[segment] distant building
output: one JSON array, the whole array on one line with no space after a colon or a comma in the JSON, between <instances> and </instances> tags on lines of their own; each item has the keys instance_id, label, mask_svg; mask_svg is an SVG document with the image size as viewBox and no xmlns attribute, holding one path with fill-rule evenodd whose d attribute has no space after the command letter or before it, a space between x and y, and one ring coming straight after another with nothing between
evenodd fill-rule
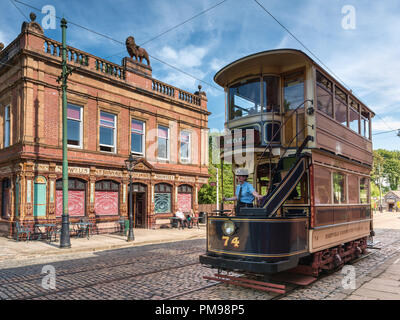
<instances>
[{"instance_id":1,"label":"distant building","mask_svg":"<svg viewBox=\"0 0 400 320\"><path fill-rule=\"evenodd\" d=\"M384 200L382 204L384 210L386 210L390 212L399 211L400 211L400 206L399 208L400 202L400 191L390 191L384 196Z\"/></svg>"},{"instance_id":2,"label":"distant building","mask_svg":"<svg viewBox=\"0 0 400 320\"><path fill-rule=\"evenodd\" d=\"M164 83L153 78L150 63L143 63L128 57L123 59L122 65L115 64L69 46L67 52L68 65L76 67L68 81L68 109L69 215L72 222L84 217L95 223L101 233L115 231L121 216L127 218L129 210L129 188L133 187L135 208L135 227L154 228L168 222L170 217L180 207L183 211L198 210L197 191L208 181L208 115L206 94L200 90L193 94ZM45 37L41 27L31 16L32 22L24 22L19 36L4 48L0 47L0 233L11 235L16 220L30 226L39 222L60 222L62 213L62 110L61 87L57 80L61 73L61 43ZM124 162L131 153L140 158L133 174L133 185L129 186L129 175Z\"/></svg>"}]
</instances>

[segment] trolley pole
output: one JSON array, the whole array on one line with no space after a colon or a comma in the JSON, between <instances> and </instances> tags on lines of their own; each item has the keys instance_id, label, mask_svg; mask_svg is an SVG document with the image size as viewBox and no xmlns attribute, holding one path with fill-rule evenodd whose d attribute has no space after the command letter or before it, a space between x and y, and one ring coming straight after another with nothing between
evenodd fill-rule
<instances>
[{"instance_id":1,"label":"trolley pole","mask_svg":"<svg viewBox=\"0 0 400 320\"><path fill-rule=\"evenodd\" d=\"M68 171L67 148L67 79L70 72L67 66L67 59L66 36L67 22L64 18L61 20L62 38L62 73L60 78L59 76L59 81L61 81L62 93L62 155L63 159L62 166L63 199L63 204L62 223L60 239L60 248L70 248L71 246L70 242L69 225L68 202Z\"/></svg>"}]
</instances>

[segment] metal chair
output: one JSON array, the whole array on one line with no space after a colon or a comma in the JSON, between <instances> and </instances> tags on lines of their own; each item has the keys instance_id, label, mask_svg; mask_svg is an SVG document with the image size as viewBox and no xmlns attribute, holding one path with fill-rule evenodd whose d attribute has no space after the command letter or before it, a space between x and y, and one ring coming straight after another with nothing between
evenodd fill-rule
<instances>
[{"instance_id":1,"label":"metal chair","mask_svg":"<svg viewBox=\"0 0 400 320\"><path fill-rule=\"evenodd\" d=\"M50 240L49 238L50 243L52 240L53 234L54 236L54 241L57 241L57 234L60 235L61 235L61 226L56 226L50 233Z\"/></svg>"},{"instance_id":2,"label":"metal chair","mask_svg":"<svg viewBox=\"0 0 400 320\"><path fill-rule=\"evenodd\" d=\"M118 222L120 227L119 232L121 233L119 234L125 235L126 231L128 228L126 226L126 221L129 221L124 218L119 218Z\"/></svg>"},{"instance_id":3,"label":"metal chair","mask_svg":"<svg viewBox=\"0 0 400 320\"><path fill-rule=\"evenodd\" d=\"M28 227L25 227L22 225L17 221L15 223L16 229L17 241L19 241L19 237L22 233L23 236L25 234L27 238L27 240L28 242L30 237L31 231Z\"/></svg>"},{"instance_id":4,"label":"metal chair","mask_svg":"<svg viewBox=\"0 0 400 320\"><path fill-rule=\"evenodd\" d=\"M79 236L83 237L85 234L88 240L89 239L89 235L90 231L89 224L90 223L88 219L86 218L81 218L80 221L80 223L87 223L86 225L82 225L79 227L77 236Z\"/></svg>"}]
</instances>

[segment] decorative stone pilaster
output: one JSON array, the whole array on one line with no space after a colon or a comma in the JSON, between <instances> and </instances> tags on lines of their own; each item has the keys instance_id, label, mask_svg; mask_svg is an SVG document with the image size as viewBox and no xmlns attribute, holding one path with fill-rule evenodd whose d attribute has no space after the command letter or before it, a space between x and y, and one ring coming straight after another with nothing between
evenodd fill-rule
<instances>
[{"instance_id":1,"label":"decorative stone pilaster","mask_svg":"<svg viewBox=\"0 0 400 320\"><path fill-rule=\"evenodd\" d=\"M127 171L128 170L123 170L123 175L120 193L121 191L120 198L120 213L121 217L125 217L126 218L128 217L128 213L129 189L129 175Z\"/></svg>"},{"instance_id":2,"label":"decorative stone pilaster","mask_svg":"<svg viewBox=\"0 0 400 320\"><path fill-rule=\"evenodd\" d=\"M33 170L34 164L31 162L27 162L25 165L25 175L24 173L25 179L25 215L23 220L33 220L33 185L34 174Z\"/></svg>"},{"instance_id":3,"label":"decorative stone pilaster","mask_svg":"<svg viewBox=\"0 0 400 320\"><path fill-rule=\"evenodd\" d=\"M88 213L88 217L91 218L95 218L95 193L96 173L96 167L92 166L90 167L89 180L89 204L88 209L89 207Z\"/></svg>"}]
</instances>

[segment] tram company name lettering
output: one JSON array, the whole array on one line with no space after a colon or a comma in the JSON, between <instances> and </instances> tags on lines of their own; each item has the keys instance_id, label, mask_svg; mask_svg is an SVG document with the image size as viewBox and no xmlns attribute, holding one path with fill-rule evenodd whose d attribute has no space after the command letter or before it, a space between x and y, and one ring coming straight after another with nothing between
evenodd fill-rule
<instances>
[{"instance_id":1,"label":"tram company name lettering","mask_svg":"<svg viewBox=\"0 0 400 320\"><path fill-rule=\"evenodd\" d=\"M345 235L349 233L358 232L359 232L365 229L363 226L357 226L359 227L350 228L345 230L329 233L325 235L325 239L328 239Z\"/></svg>"}]
</instances>

